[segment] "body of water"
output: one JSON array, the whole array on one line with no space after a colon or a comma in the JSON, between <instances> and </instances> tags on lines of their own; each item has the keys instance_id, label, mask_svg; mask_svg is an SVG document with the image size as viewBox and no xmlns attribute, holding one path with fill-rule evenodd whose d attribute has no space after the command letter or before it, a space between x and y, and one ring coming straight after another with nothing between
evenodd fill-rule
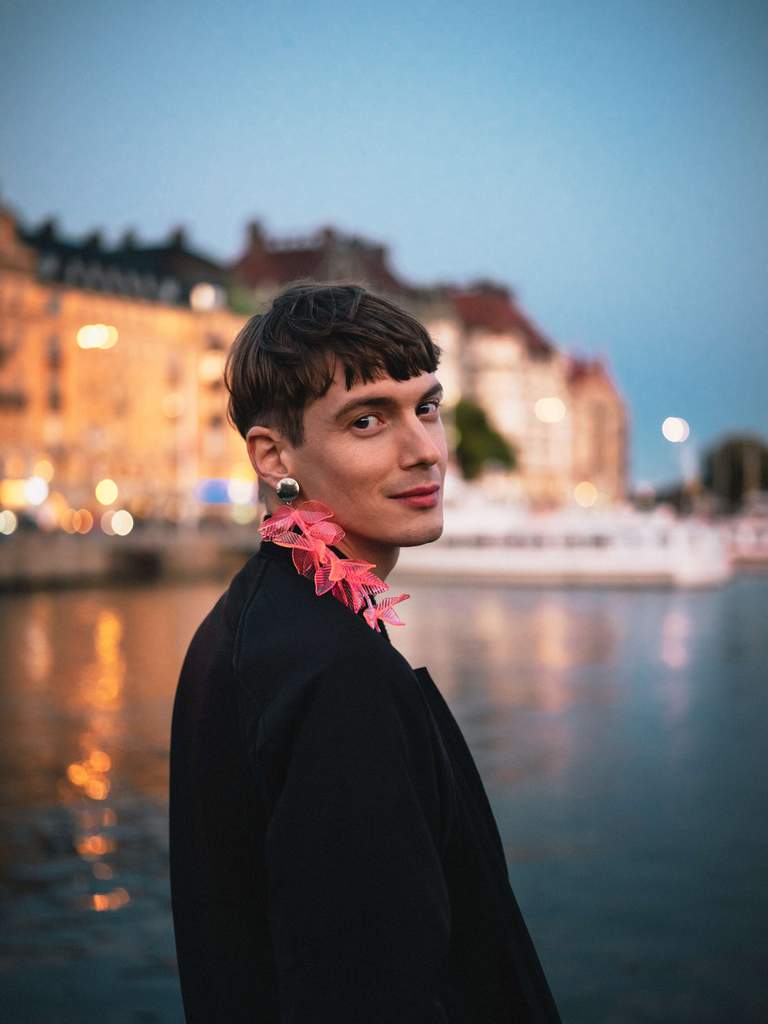
<instances>
[{"instance_id":1,"label":"body of water","mask_svg":"<svg viewBox=\"0 0 768 1024\"><path fill-rule=\"evenodd\" d=\"M764 1024L768 1019L768 925L766 780L768 704L768 575L739 575L725 588L697 592L408 585L411 599L401 606L406 628L391 627L390 636L414 666L426 664L463 728L489 792L507 852L510 876L566 1024ZM179 668L193 631L227 584L223 583L0 595L0 848L2 1021L12 1024L182 1024L168 888L167 791L170 718Z\"/></svg>"}]
</instances>

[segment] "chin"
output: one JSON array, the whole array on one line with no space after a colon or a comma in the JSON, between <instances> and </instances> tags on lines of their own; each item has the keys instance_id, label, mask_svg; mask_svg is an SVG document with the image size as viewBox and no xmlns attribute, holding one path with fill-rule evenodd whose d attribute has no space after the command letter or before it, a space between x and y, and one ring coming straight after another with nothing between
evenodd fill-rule
<instances>
[{"instance_id":1,"label":"chin","mask_svg":"<svg viewBox=\"0 0 768 1024\"><path fill-rule=\"evenodd\" d=\"M402 535L395 542L398 547L408 547L417 546L433 542L439 538L442 534L444 529L442 515L438 519L421 523L414 523L410 530L404 531Z\"/></svg>"}]
</instances>

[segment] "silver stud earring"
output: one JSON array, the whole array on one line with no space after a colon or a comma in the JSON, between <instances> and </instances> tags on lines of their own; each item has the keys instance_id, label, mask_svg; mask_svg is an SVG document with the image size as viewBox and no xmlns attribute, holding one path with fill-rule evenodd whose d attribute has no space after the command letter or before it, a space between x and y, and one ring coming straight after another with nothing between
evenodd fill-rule
<instances>
[{"instance_id":1,"label":"silver stud earring","mask_svg":"<svg viewBox=\"0 0 768 1024\"><path fill-rule=\"evenodd\" d=\"M276 492L279 499L289 505L296 499L300 491L300 487L297 481L291 477L284 477L279 480L276 487Z\"/></svg>"}]
</instances>

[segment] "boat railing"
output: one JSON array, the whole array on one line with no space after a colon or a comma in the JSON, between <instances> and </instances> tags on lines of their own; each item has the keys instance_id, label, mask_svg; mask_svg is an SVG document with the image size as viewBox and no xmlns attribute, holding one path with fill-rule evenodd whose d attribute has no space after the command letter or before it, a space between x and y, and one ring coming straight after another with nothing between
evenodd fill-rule
<instances>
[{"instance_id":1,"label":"boat railing","mask_svg":"<svg viewBox=\"0 0 768 1024\"><path fill-rule=\"evenodd\" d=\"M720 545L721 539L717 532L699 524L678 524L670 526L643 530L633 529L619 529L614 532L594 530L580 534L566 527L564 532L519 530L478 532L466 531L458 532L446 531L441 540L441 546L453 548L545 548L562 549L589 548L593 549L616 548L630 549L655 548L700 548Z\"/></svg>"}]
</instances>

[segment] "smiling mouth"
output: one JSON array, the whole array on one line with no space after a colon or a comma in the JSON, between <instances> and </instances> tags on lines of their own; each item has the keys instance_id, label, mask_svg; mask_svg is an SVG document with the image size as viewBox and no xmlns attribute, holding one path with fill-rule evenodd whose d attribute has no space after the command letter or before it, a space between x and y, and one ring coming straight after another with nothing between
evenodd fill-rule
<instances>
[{"instance_id":1,"label":"smiling mouth","mask_svg":"<svg viewBox=\"0 0 768 1024\"><path fill-rule=\"evenodd\" d=\"M393 500L397 500L403 504L416 509L427 509L436 507L439 503L440 491L440 485L430 485L422 487L413 488L398 495L391 496Z\"/></svg>"},{"instance_id":2,"label":"smiling mouth","mask_svg":"<svg viewBox=\"0 0 768 1024\"><path fill-rule=\"evenodd\" d=\"M415 487L390 497L400 499L415 497L429 496L437 493L440 488L440 484L433 484Z\"/></svg>"}]
</instances>

